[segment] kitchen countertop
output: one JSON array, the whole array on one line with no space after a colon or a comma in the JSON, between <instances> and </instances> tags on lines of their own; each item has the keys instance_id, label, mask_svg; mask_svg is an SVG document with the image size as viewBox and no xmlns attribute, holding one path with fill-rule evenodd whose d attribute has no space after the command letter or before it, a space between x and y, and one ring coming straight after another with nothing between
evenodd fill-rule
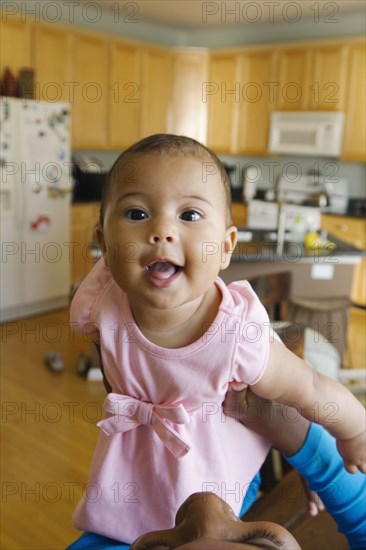
<instances>
[{"instance_id":1,"label":"kitchen countertop","mask_svg":"<svg viewBox=\"0 0 366 550\"><path fill-rule=\"evenodd\" d=\"M238 236L249 240L238 242L232 256L232 262L238 262L242 261L251 262L256 262L263 261L270 262L277 261L318 263L358 263L360 259L366 252L361 251L349 244L336 238L332 235L328 233L328 240L336 245L334 248L326 245L324 248L308 249L304 247L303 243L291 241L292 240L285 241L282 253L277 253L277 248L276 235L267 230L254 230L246 228L239 228Z\"/></svg>"},{"instance_id":2,"label":"kitchen countertop","mask_svg":"<svg viewBox=\"0 0 366 550\"><path fill-rule=\"evenodd\" d=\"M329 215L337 217L346 217L358 219L365 219L365 215L363 212L359 212L351 210L349 210L344 213L330 212L322 212L322 214L327 215Z\"/></svg>"}]
</instances>

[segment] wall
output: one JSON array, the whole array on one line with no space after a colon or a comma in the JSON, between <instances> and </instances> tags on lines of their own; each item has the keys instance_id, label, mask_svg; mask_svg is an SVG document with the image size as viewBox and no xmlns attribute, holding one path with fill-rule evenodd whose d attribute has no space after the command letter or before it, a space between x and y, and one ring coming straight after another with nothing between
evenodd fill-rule
<instances>
[{"instance_id":1,"label":"wall","mask_svg":"<svg viewBox=\"0 0 366 550\"><path fill-rule=\"evenodd\" d=\"M285 2L282 6L278 6L279 2L272 1L264 2L198 2L201 8L197 13L199 28L189 30L170 27L143 21L144 13L144 2L151 2L155 0L145 0L139 3L132 1L121 2L117 11L117 2L110 0L103 0L104 9L98 8L97 2L65 0L53 1L44 0L40 1L30 0L19 2L0 0L0 4L5 14L21 13L28 18L43 19L51 23L65 23L145 41L168 45L179 45L208 47L212 48L280 41L301 40L361 34L365 34L365 3L360 0L359 11L343 14L337 11L337 2L329 2L321 6L320 2ZM173 1L166 1L167 9L173 9Z\"/></svg>"},{"instance_id":2,"label":"wall","mask_svg":"<svg viewBox=\"0 0 366 550\"><path fill-rule=\"evenodd\" d=\"M193 30L186 34L189 45L211 47L209 48L228 47L234 45L240 45L266 43L281 41L306 40L321 38L330 38L341 36L359 35L365 33L365 14L361 7L361 13L337 14L330 15L330 11L320 11L319 14L310 12L308 8L311 5L316 6L319 2L288 2L287 4L298 5L297 11L287 11L277 21L269 22L264 22L265 5L275 4L275 2L252 2L258 5L259 14L262 13L257 22L249 22L255 18L255 12L245 18L242 14L237 18L238 22L234 26L229 24L235 22L235 16L227 17L227 23L223 23L221 28ZM330 5L337 3L333 1Z\"/></svg>"},{"instance_id":3,"label":"wall","mask_svg":"<svg viewBox=\"0 0 366 550\"><path fill-rule=\"evenodd\" d=\"M240 184L243 167L249 164L254 164L257 169L257 175L256 182L257 188L265 189L269 189L273 187L277 181L279 176L289 174L289 180L297 179L291 174L304 174L308 173L309 169L318 169L322 175L327 177L329 182L334 182L335 186L338 179L345 178L349 181L349 193L350 197L366 197L366 174L365 165L361 163L357 163L343 162L337 159L305 157L290 156L261 158L263 157L238 157L221 155L221 159L228 164L234 165L236 169L235 174L236 183Z\"/></svg>"},{"instance_id":4,"label":"wall","mask_svg":"<svg viewBox=\"0 0 366 550\"><path fill-rule=\"evenodd\" d=\"M249 164L256 166L257 170L256 186L260 189L272 189L280 176L289 174L289 179L295 179L291 174L306 174L311 169L318 168L323 176L325 176L336 185L337 179L346 178L349 183L349 196L354 198L359 197L366 197L366 169L364 164L358 163L343 162L336 159L317 158L307 157L246 157L223 155L219 155L220 159L227 164L235 166L235 181L238 187L241 187L242 183L243 168ZM77 153L95 157L102 162L106 169L110 168L120 153L119 151L79 151Z\"/></svg>"}]
</instances>

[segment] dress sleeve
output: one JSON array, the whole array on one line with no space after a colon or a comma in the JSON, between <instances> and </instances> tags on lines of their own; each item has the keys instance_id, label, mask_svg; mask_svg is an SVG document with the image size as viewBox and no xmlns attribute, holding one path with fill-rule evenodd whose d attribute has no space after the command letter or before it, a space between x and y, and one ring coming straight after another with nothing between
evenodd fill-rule
<instances>
[{"instance_id":1,"label":"dress sleeve","mask_svg":"<svg viewBox=\"0 0 366 550\"><path fill-rule=\"evenodd\" d=\"M239 299L242 303L242 310L240 324L240 331L234 359L232 378L236 381L252 385L258 382L263 374L268 363L270 343L276 338L270 325L270 321L267 313L264 307L250 285L247 281L241 281L232 283L228 286L236 303Z\"/></svg>"},{"instance_id":2,"label":"dress sleeve","mask_svg":"<svg viewBox=\"0 0 366 550\"><path fill-rule=\"evenodd\" d=\"M97 304L102 294L112 281L112 278L109 270L105 265L104 260L100 259L85 278L77 290L71 303L70 316L71 327L73 331L85 337L92 339L94 342L99 343L99 326L94 314Z\"/></svg>"}]
</instances>

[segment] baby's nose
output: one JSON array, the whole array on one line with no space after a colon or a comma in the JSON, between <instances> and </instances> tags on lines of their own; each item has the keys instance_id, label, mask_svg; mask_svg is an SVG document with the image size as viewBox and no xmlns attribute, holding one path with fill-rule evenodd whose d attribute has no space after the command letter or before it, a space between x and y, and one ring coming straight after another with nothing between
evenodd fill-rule
<instances>
[{"instance_id":1,"label":"baby's nose","mask_svg":"<svg viewBox=\"0 0 366 550\"><path fill-rule=\"evenodd\" d=\"M152 239L154 243L162 242L166 241L167 242L173 242L174 240L172 235L168 234L164 234L160 233L159 235L153 235Z\"/></svg>"},{"instance_id":2,"label":"baby's nose","mask_svg":"<svg viewBox=\"0 0 366 550\"><path fill-rule=\"evenodd\" d=\"M163 243L165 242L170 243L174 243L177 239L176 231L174 226L175 225L166 221L162 220L156 222L151 228L149 238L149 242L156 244L157 243Z\"/></svg>"}]
</instances>

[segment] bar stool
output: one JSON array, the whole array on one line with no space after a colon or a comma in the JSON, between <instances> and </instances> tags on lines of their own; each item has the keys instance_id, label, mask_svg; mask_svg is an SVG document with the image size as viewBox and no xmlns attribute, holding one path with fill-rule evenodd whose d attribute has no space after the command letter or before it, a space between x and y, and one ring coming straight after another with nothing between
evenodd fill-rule
<instances>
[{"instance_id":1,"label":"bar stool","mask_svg":"<svg viewBox=\"0 0 366 550\"><path fill-rule=\"evenodd\" d=\"M326 337L329 342L333 343L340 342L340 347L344 356L347 351L347 338L348 310L351 305L350 299L346 297L308 298L295 297L290 299L290 312L289 319L294 322L299 319L299 314L303 311L306 316L305 324L309 327L315 329ZM323 331L319 322L315 322L316 316L325 316L326 320ZM334 320L336 313L342 318L342 325L337 325Z\"/></svg>"}]
</instances>

